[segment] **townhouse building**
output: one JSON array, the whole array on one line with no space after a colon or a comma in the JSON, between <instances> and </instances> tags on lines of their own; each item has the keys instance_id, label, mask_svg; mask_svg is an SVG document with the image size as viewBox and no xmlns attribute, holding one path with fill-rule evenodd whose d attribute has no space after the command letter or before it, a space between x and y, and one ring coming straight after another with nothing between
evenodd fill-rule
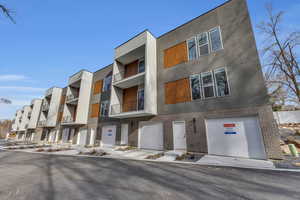
<instances>
[{"instance_id":1,"label":"townhouse building","mask_svg":"<svg viewBox=\"0 0 300 200\"><path fill-rule=\"evenodd\" d=\"M63 111L63 115L61 124L62 138L62 143L67 143L69 142L73 144L85 145L87 143L86 138L87 140L87 133L88 129L87 128L89 108L91 90L93 78L93 73L86 70L81 70L69 78L67 90L65 103Z\"/></svg>"},{"instance_id":2,"label":"townhouse building","mask_svg":"<svg viewBox=\"0 0 300 200\"><path fill-rule=\"evenodd\" d=\"M38 122L40 114L42 103L42 99L33 99L31 102L30 106L31 110L28 114L29 121L28 124L26 132L26 140L34 141L38 141L39 139L36 133L36 129L38 128Z\"/></svg>"},{"instance_id":3,"label":"townhouse building","mask_svg":"<svg viewBox=\"0 0 300 200\"><path fill-rule=\"evenodd\" d=\"M57 87L56 106L51 115L53 119L51 126L47 123L49 116L42 105L40 117L40 122L48 126L43 126L45 134L42 139L46 137L51 141L81 145L99 145L103 146L128 145L143 149L147 149L171 151L183 151L259 159L276 158L281 158L278 136L278 129L274 119L271 107L268 103L268 98L247 6L246 0L230 0L225 3L156 38L148 29L144 31L118 46L114 50L114 58L111 64L93 73L83 69L70 77L63 101L59 104L62 89ZM49 95L45 95L44 102L49 103ZM55 136L50 136L51 130Z\"/></svg>"},{"instance_id":4,"label":"townhouse building","mask_svg":"<svg viewBox=\"0 0 300 200\"><path fill-rule=\"evenodd\" d=\"M43 140L51 142L55 142L56 135L59 130L58 128L59 116L59 111L62 94L63 89L58 87L53 87L48 89L45 93L42 103L41 110L39 118L37 134L40 135L40 140Z\"/></svg>"}]
</instances>

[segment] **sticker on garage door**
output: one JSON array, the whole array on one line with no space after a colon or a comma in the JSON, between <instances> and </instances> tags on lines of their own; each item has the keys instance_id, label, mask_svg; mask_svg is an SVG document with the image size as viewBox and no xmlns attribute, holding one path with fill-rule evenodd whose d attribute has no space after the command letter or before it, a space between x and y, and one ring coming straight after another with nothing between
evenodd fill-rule
<instances>
[{"instance_id":1,"label":"sticker on garage door","mask_svg":"<svg viewBox=\"0 0 300 200\"><path fill-rule=\"evenodd\" d=\"M238 133L237 128L237 124L235 123L225 123L227 124L223 124L224 130L224 134L229 135L239 134Z\"/></svg>"}]
</instances>

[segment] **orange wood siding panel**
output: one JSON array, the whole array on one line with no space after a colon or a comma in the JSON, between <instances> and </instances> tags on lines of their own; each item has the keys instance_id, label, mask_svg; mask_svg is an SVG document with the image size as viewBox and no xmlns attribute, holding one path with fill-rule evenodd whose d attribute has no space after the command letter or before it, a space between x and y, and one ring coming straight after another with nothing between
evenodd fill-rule
<instances>
[{"instance_id":1,"label":"orange wood siding panel","mask_svg":"<svg viewBox=\"0 0 300 200\"><path fill-rule=\"evenodd\" d=\"M94 83L93 95L95 95L101 93L103 85L103 80L99 80Z\"/></svg>"},{"instance_id":2,"label":"orange wood siding panel","mask_svg":"<svg viewBox=\"0 0 300 200\"><path fill-rule=\"evenodd\" d=\"M124 112L133 111L137 109L137 96L138 86L133 86L135 87L128 88L123 90L123 100L122 111Z\"/></svg>"},{"instance_id":3,"label":"orange wood siding panel","mask_svg":"<svg viewBox=\"0 0 300 200\"><path fill-rule=\"evenodd\" d=\"M165 104L176 104L176 82L168 82L170 83L166 83L165 86Z\"/></svg>"},{"instance_id":4,"label":"orange wood siding panel","mask_svg":"<svg viewBox=\"0 0 300 200\"><path fill-rule=\"evenodd\" d=\"M172 67L176 65L181 63L186 62L188 61L187 52L187 46L185 41L181 43L180 43L165 50L164 51L164 67L167 68Z\"/></svg>"},{"instance_id":5,"label":"orange wood siding panel","mask_svg":"<svg viewBox=\"0 0 300 200\"><path fill-rule=\"evenodd\" d=\"M92 107L91 116L89 117L94 118L99 117L99 113L100 107L99 103L95 103L97 104L92 104Z\"/></svg>"},{"instance_id":6,"label":"orange wood siding panel","mask_svg":"<svg viewBox=\"0 0 300 200\"><path fill-rule=\"evenodd\" d=\"M174 104L178 103L187 102L191 101L191 97L189 79L187 78L183 79L182 79L175 81L166 83L165 86L165 104Z\"/></svg>"},{"instance_id":7,"label":"orange wood siding panel","mask_svg":"<svg viewBox=\"0 0 300 200\"><path fill-rule=\"evenodd\" d=\"M124 66L125 71L124 76L124 78L126 78L137 74L138 72L138 60L137 60L133 62Z\"/></svg>"},{"instance_id":8,"label":"orange wood siding panel","mask_svg":"<svg viewBox=\"0 0 300 200\"><path fill-rule=\"evenodd\" d=\"M59 112L58 115L58 123L61 123L62 122L63 112Z\"/></svg>"},{"instance_id":9,"label":"orange wood siding panel","mask_svg":"<svg viewBox=\"0 0 300 200\"><path fill-rule=\"evenodd\" d=\"M61 98L60 104L63 105L64 104L66 99L66 95L62 95Z\"/></svg>"},{"instance_id":10,"label":"orange wood siding panel","mask_svg":"<svg viewBox=\"0 0 300 200\"><path fill-rule=\"evenodd\" d=\"M77 120L76 119L77 111L77 106L74 107L73 117L73 121Z\"/></svg>"}]
</instances>

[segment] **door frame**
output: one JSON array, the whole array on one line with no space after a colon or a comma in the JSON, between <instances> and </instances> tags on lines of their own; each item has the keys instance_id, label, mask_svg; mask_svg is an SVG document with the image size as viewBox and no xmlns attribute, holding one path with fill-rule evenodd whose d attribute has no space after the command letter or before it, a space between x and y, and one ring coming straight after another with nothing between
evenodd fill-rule
<instances>
[{"instance_id":1,"label":"door frame","mask_svg":"<svg viewBox=\"0 0 300 200\"><path fill-rule=\"evenodd\" d=\"M185 136L185 149L181 149L186 151L187 149L187 144L186 129L186 124L185 120L175 120L177 121L172 121L172 125L173 137L173 150L177 150L175 148L175 141L174 143L175 139L174 141L175 136L174 131L174 127L175 123L179 123L177 122L182 123L184 124Z\"/></svg>"}]
</instances>

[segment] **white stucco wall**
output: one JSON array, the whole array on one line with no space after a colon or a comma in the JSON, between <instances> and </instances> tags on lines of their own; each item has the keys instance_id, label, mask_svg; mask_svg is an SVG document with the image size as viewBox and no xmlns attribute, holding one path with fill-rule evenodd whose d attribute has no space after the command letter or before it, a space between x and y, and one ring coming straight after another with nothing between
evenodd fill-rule
<instances>
[{"instance_id":1,"label":"white stucco wall","mask_svg":"<svg viewBox=\"0 0 300 200\"><path fill-rule=\"evenodd\" d=\"M41 99L34 99L32 103L33 103L33 107L31 112L31 116L28 126L28 128L35 129L33 128L37 128L37 124L39 117L41 109L42 101Z\"/></svg>"},{"instance_id":2,"label":"white stucco wall","mask_svg":"<svg viewBox=\"0 0 300 200\"><path fill-rule=\"evenodd\" d=\"M26 129L26 125L28 125L29 121L28 117L28 113L31 111L31 107L29 106L24 106L23 108L23 112L24 111L22 115L22 119L20 125L20 129L18 130L23 131L27 130Z\"/></svg>"},{"instance_id":3,"label":"white stucco wall","mask_svg":"<svg viewBox=\"0 0 300 200\"><path fill-rule=\"evenodd\" d=\"M62 88L60 88L54 87L52 91L51 101L50 102L48 114L47 119L47 126L56 126L58 114L60 102L61 97L62 93Z\"/></svg>"}]
</instances>

